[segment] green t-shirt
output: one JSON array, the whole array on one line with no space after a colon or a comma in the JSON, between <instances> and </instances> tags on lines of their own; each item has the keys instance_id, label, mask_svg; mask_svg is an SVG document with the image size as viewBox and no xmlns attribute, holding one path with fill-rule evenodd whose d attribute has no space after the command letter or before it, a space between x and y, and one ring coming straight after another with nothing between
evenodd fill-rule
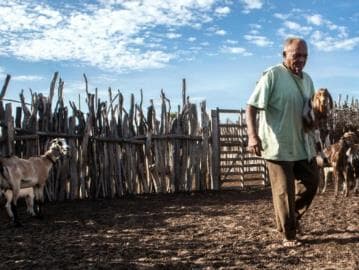
<instances>
[{"instance_id":1,"label":"green t-shirt","mask_svg":"<svg viewBox=\"0 0 359 270\"><path fill-rule=\"evenodd\" d=\"M292 74L282 63L266 70L258 82L253 93L249 99L248 104L259 109L259 127L258 134L262 141L262 157L269 160L292 161L307 159L309 160L315 156L314 137L314 132L304 133L302 121L302 113L305 99L309 99L314 93L314 85L309 75L303 72L303 78Z\"/></svg>"}]
</instances>

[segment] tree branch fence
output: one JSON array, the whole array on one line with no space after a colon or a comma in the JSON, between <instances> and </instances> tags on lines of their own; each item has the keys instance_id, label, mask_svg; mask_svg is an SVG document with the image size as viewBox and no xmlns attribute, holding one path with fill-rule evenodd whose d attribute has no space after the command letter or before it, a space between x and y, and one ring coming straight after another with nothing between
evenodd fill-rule
<instances>
[{"instance_id":1,"label":"tree branch fence","mask_svg":"<svg viewBox=\"0 0 359 270\"><path fill-rule=\"evenodd\" d=\"M23 158L43 154L46 150L47 144L52 138L59 137L66 138L71 148L70 156L61 160L53 169L46 186L46 197L49 201L82 199L111 198L131 194L201 191L213 189L214 184L210 174L211 162L211 150L210 143L211 123L206 111L206 102L200 104L200 120L196 105L191 103L186 94L186 85L183 79L182 97L183 101L182 107L178 106L176 113L171 111L171 102L161 90L161 107L158 115L152 99L149 107L144 110L142 90L140 99L137 103L133 94L131 95L130 106L127 110L124 106L124 98L121 92L108 89L109 101L103 101L99 98L97 88L93 94L88 89L87 79L84 74L87 112L81 111L72 100L69 107L65 106L63 95L64 83L56 72L51 82L48 96L31 91L31 101L26 103L23 90L20 94L20 105L13 113L12 102L4 104L4 96L11 76L7 75L0 97L0 146L1 156L16 155Z\"/></svg>"}]
</instances>

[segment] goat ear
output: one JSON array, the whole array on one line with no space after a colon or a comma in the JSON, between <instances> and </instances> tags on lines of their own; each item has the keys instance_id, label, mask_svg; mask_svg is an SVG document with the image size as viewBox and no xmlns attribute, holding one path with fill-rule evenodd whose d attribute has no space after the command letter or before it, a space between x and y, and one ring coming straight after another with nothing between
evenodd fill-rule
<instances>
[{"instance_id":1,"label":"goat ear","mask_svg":"<svg viewBox=\"0 0 359 270\"><path fill-rule=\"evenodd\" d=\"M318 111L319 111L321 106L320 105L319 95L317 95L318 92L312 96L313 106L311 107L313 107Z\"/></svg>"},{"instance_id":2,"label":"goat ear","mask_svg":"<svg viewBox=\"0 0 359 270\"><path fill-rule=\"evenodd\" d=\"M45 146L46 144L46 148L47 150L50 146L52 142L52 140L47 140Z\"/></svg>"},{"instance_id":3,"label":"goat ear","mask_svg":"<svg viewBox=\"0 0 359 270\"><path fill-rule=\"evenodd\" d=\"M57 139L53 139L47 142L47 148L48 148L57 141L55 140Z\"/></svg>"}]
</instances>

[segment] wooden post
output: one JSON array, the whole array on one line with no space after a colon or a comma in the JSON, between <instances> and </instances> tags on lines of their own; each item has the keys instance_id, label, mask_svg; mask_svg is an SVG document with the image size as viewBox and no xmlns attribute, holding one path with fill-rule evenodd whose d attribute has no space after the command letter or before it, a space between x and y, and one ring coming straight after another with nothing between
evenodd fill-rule
<instances>
[{"instance_id":1,"label":"wooden post","mask_svg":"<svg viewBox=\"0 0 359 270\"><path fill-rule=\"evenodd\" d=\"M11 103L7 103L5 107L5 121L7 129L6 140L7 138L6 144L7 142L7 151L6 155L11 156L15 154L14 149L14 119L12 116L12 108Z\"/></svg>"},{"instance_id":2,"label":"wooden post","mask_svg":"<svg viewBox=\"0 0 359 270\"><path fill-rule=\"evenodd\" d=\"M186 103L186 79L183 78L182 81L182 107L183 109Z\"/></svg>"},{"instance_id":3,"label":"wooden post","mask_svg":"<svg viewBox=\"0 0 359 270\"><path fill-rule=\"evenodd\" d=\"M202 137L202 145L201 166L200 187L201 190L206 190L210 189L210 184L208 174L208 168L210 168L209 160L210 154L209 148L210 124L210 120L208 115L206 111L206 101L202 101L200 105L201 109L201 113Z\"/></svg>"},{"instance_id":4,"label":"wooden post","mask_svg":"<svg viewBox=\"0 0 359 270\"><path fill-rule=\"evenodd\" d=\"M220 155L219 134L219 118L218 107L217 110L213 110L211 111L212 123L212 172L212 179L211 188L214 190L219 190L220 188Z\"/></svg>"}]
</instances>

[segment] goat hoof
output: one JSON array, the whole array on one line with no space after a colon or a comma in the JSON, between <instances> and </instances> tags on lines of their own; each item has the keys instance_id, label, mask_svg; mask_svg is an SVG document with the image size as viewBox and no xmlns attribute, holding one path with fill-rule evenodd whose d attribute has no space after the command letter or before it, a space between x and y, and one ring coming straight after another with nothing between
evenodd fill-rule
<instances>
[{"instance_id":1,"label":"goat hoof","mask_svg":"<svg viewBox=\"0 0 359 270\"><path fill-rule=\"evenodd\" d=\"M37 214L35 217L40 220L44 219L44 218L43 214Z\"/></svg>"},{"instance_id":2,"label":"goat hoof","mask_svg":"<svg viewBox=\"0 0 359 270\"><path fill-rule=\"evenodd\" d=\"M14 227L18 228L23 227L22 223L21 223L18 221L14 221L13 225L14 223Z\"/></svg>"}]
</instances>

